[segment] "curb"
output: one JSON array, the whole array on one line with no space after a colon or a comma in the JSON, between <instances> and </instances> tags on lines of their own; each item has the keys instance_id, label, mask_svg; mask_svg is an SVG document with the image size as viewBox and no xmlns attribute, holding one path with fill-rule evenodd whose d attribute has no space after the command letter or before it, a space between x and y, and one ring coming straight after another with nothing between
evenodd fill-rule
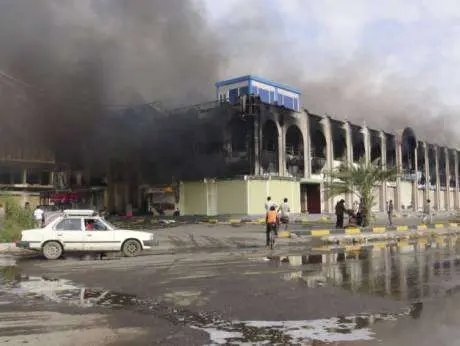
<instances>
[{"instance_id":1,"label":"curb","mask_svg":"<svg viewBox=\"0 0 460 346\"><path fill-rule=\"evenodd\" d=\"M383 227L361 228L329 229L319 229L305 230L293 231L289 233L299 236L303 235L320 237L324 236L333 235L344 235L367 234L378 234L385 233L389 231L404 232L415 230L421 231L426 230L453 229L459 229L460 225L456 223L451 223L447 224L439 224L425 225L407 226L407 225L392 227Z\"/></svg>"}]
</instances>

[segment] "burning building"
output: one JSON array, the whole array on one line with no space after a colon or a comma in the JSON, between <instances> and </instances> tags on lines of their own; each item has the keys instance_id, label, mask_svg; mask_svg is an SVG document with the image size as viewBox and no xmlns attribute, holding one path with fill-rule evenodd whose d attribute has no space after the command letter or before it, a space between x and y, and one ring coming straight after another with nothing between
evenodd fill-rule
<instances>
[{"instance_id":1,"label":"burning building","mask_svg":"<svg viewBox=\"0 0 460 346\"><path fill-rule=\"evenodd\" d=\"M246 76L216 83L216 96L219 103L213 111L214 116L218 116L221 123L220 140L216 141L225 162L220 176L205 173L202 178L194 181L183 180L180 185L180 209L183 214L263 214L265 197L270 196L277 201L288 198L294 212L332 213L336 199L326 199L324 191L324 172L332 169L344 162L357 162L361 159L371 162L379 162L386 167L398 167L401 173L397 179L375 187L375 211L384 211L387 200L393 200L396 211L417 211L422 209L427 199L431 200L436 211L449 211L459 207L459 153L457 149L440 146L418 137L410 127L391 133L311 113L300 107L300 93L297 89L254 76ZM343 198L351 205L355 199L352 195L336 197ZM230 167L240 167L236 171Z\"/></svg>"}]
</instances>

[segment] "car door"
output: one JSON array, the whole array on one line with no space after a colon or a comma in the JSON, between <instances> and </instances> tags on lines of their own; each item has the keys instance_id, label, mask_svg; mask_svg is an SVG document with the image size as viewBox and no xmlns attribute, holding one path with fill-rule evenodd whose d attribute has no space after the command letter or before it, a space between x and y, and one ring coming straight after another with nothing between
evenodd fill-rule
<instances>
[{"instance_id":1,"label":"car door","mask_svg":"<svg viewBox=\"0 0 460 346\"><path fill-rule=\"evenodd\" d=\"M92 229L88 229L85 227L84 235L85 241L85 250L90 251L103 251L120 250L119 242L114 239L114 232L102 219L98 218L85 218L84 222L85 226L88 222L91 222L93 226Z\"/></svg>"},{"instance_id":2,"label":"car door","mask_svg":"<svg viewBox=\"0 0 460 346\"><path fill-rule=\"evenodd\" d=\"M62 244L64 248L64 251L79 251L83 250L83 240L84 242L83 233L83 227L81 218L66 218L58 222L54 227L53 232L53 238L59 240Z\"/></svg>"}]
</instances>

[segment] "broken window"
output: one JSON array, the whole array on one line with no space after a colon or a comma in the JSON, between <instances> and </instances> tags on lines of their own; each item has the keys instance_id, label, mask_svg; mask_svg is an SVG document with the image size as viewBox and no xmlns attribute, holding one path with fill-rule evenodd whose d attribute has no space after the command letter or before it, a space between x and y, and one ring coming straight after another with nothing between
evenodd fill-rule
<instances>
[{"instance_id":1,"label":"broken window","mask_svg":"<svg viewBox=\"0 0 460 346\"><path fill-rule=\"evenodd\" d=\"M425 185L426 183L425 168L425 148L423 143L422 142L418 142L417 151L417 155L418 175L418 184L421 185Z\"/></svg>"},{"instance_id":2,"label":"broken window","mask_svg":"<svg viewBox=\"0 0 460 346\"><path fill-rule=\"evenodd\" d=\"M291 125L288 129L286 133L286 165L288 173L293 176L304 177L304 142L302 133L300 129L295 125Z\"/></svg>"},{"instance_id":3,"label":"broken window","mask_svg":"<svg viewBox=\"0 0 460 346\"><path fill-rule=\"evenodd\" d=\"M351 125L352 138L353 154L353 162L359 162L365 156L365 152L364 137L362 132L361 131L361 127L355 125Z\"/></svg>"},{"instance_id":4,"label":"broken window","mask_svg":"<svg viewBox=\"0 0 460 346\"><path fill-rule=\"evenodd\" d=\"M386 138L386 164L388 168L395 168L396 166L396 146L395 139L394 135L389 134L385 134Z\"/></svg>"},{"instance_id":5,"label":"broken window","mask_svg":"<svg viewBox=\"0 0 460 346\"><path fill-rule=\"evenodd\" d=\"M428 157L429 173L429 177L430 185L436 185L436 178L437 180L436 173L436 154L435 149L433 145L429 144L428 147Z\"/></svg>"},{"instance_id":6,"label":"broken window","mask_svg":"<svg viewBox=\"0 0 460 346\"><path fill-rule=\"evenodd\" d=\"M333 146L333 152L334 160L341 161L346 161L347 158L346 133L345 129L343 127L343 123L335 120L331 120L331 127Z\"/></svg>"},{"instance_id":7,"label":"broken window","mask_svg":"<svg viewBox=\"0 0 460 346\"><path fill-rule=\"evenodd\" d=\"M278 129L276 123L272 120L267 120L262 128L262 145L261 162L261 166L265 173L278 173Z\"/></svg>"},{"instance_id":8,"label":"broken window","mask_svg":"<svg viewBox=\"0 0 460 346\"><path fill-rule=\"evenodd\" d=\"M326 162L326 142L325 137L323 131L323 127L321 123L321 117L309 114L309 121L311 148L311 166L313 174L319 174L323 168Z\"/></svg>"},{"instance_id":9,"label":"broken window","mask_svg":"<svg viewBox=\"0 0 460 346\"><path fill-rule=\"evenodd\" d=\"M371 148L370 159L372 163L381 163L381 140L379 132L374 130L370 130L370 144Z\"/></svg>"}]
</instances>

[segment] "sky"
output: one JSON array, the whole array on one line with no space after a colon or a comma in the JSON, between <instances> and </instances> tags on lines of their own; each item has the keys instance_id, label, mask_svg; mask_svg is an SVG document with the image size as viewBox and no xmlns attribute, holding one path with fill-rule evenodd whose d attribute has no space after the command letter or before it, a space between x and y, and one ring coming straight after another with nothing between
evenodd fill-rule
<instances>
[{"instance_id":1,"label":"sky","mask_svg":"<svg viewBox=\"0 0 460 346\"><path fill-rule=\"evenodd\" d=\"M386 1L358 0L349 1L331 0L314 1L306 0L227 0L223 1L205 0L204 4L209 23L226 33L229 26L243 24L247 34L232 38L230 45L235 58L223 74L232 75L257 70L258 73L271 74L270 70L283 68L280 64L269 64L278 56L298 64L301 71L300 77L306 82L328 76L337 68L355 60L360 56L367 55L378 67L373 79L377 89L381 79L391 75L414 80L414 88L421 89L436 88L445 104L455 105L460 103L457 98L460 82L460 2L456 1L444 0L436 2L423 0L390 0ZM261 53L267 54L268 47L282 49L277 53L272 57L261 56L249 48L250 56L243 56L254 36L263 41L264 37L260 36L264 31L271 36L264 42L258 43L263 47ZM260 65L253 67L252 61L261 59ZM260 27L260 20L266 18L269 22Z\"/></svg>"},{"instance_id":2,"label":"sky","mask_svg":"<svg viewBox=\"0 0 460 346\"><path fill-rule=\"evenodd\" d=\"M393 132L408 125L415 128L421 139L456 146L460 145L457 121L460 110L459 94L460 88L460 2L449 0L432 1L424 0L389 0L385 1L365 0L247 0L195 0L201 3L202 9L209 26L213 28L224 45L228 62L220 71L222 78L252 73L297 87L303 91L302 99L303 107L318 114L325 114Z\"/></svg>"}]
</instances>

